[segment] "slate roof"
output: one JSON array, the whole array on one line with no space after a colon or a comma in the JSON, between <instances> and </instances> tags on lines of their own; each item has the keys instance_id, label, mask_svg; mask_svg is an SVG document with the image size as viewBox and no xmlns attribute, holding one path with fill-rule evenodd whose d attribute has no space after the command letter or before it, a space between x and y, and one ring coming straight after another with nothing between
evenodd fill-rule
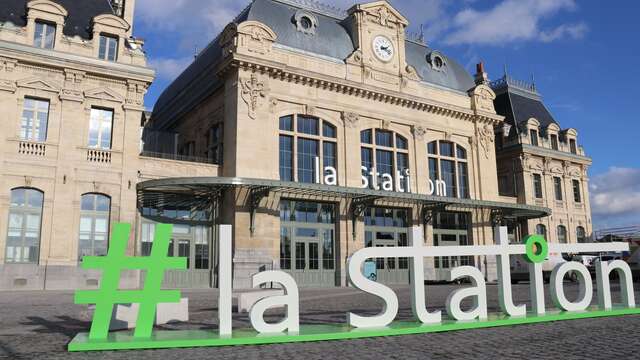
<instances>
[{"instance_id":1,"label":"slate roof","mask_svg":"<svg viewBox=\"0 0 640 360\"><path fill-rule=\"evenodd\" d=\"M309 0L254 0L234 21L240 23L246 20L258 21L270 27L277 35L276 44L282 46L341 61L349 57L355 50L355 34L346 20L347 14ZM180 116L218 89L221 85L211 69L221 58L221 50L216 37L196 59L160 96L154 107L154 117L158 124ZM410 41L405 42L407 63L414 67L424 82L456 91L466 92L475 86L472 76L456 61L444 55L447 70L443 72L433 70L427 60L427 55L433 51L427 46ZM316 34L312 36L298 32L293 19L296 13L300 8L315 15L318 20Z\"/></svg>"},{"instance_id":2,"label":"slate roof","mask_svg":"<svg viewBox=\"0 0 640 360\"><path fill-rule=\"evenodd\" d=\"M519 132L521 126L533 117L540 122L540 126L542 130L541 135L546 133L546 129L549 125L554 124L560 126L544 104L542 98L533 85L522 82L506 76L490 84L496 93L496 98L494 102L495 108L498 114L506 117L505 121L512 126L511 134Z\"/></svg>"},{"instance_id":3,"label":"slate roof","mask_svg":"<svg viewBox=\"0 0 640 360\"><path fill-rule=\"evenodd\" d=\"M62 6L69 12L63 30L63 34L72 37L79 36L85 39L92 39L92 34L89 30L91 26L92 19L98 15L107 14L113 14L113 10L108 0L50 0ZM0 0L0 23L9 22L22 27L26 26L26 5L29 0Z\"/></svg>"}]
</instances>

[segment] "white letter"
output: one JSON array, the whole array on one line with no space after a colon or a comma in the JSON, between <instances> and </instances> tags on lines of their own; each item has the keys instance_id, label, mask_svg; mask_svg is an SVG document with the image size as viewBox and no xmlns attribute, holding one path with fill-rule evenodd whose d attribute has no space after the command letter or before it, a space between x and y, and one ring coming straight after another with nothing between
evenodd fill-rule
<instances>
[{"instance_id":1,"label":"white letter","mask_svg":"<svg viewBox=\"0 0 640 360\"><path fill-rule=\"evenodd\" d=\"M635 308L635 297L633 285L633 279L631 270L628 264L621 260L607 262L597 261L596 265L598 300L600 308L604 310L610 310L612 307L611 293L609 275L612 271L616 270L620 280L621 295L622 300L627 308Z\"/></svg>"},{"instance_id":2,"label":"white letter","mask_svg":"<svg viewBox=\"0 0 640 360\"><path fill-rule=\"evenodd\" d=\"M367 176L365 176L365 175L368 169L364 166L361 166L361 170L365 172L361 177L362 181L362 188L369 188L369 181Z\"/></svg>"},{"instance_id":3,"label":"white letter","mask_svg":"<svg viewBox=\"0 0 640 360\"><path fill-rule=\"evenodd\" d=\"M367 317L362 316L349 312L347 315L347 321L352 327L363 328L368 328L385 327L393 321L397 314L399 305L397 297L393 290L384 285L368 279L362 274L362 264L367 258L386 257L386 250L383 248L365 248L353 254L348 262L348 277L351 284L355 287L365 292L379 297L385 302L382 310L378 315Z\"/></svg>"},{"instance_id":4,"label":"white letter","mask_svg":"<svg viewBox=\"0 0 640 360\"><path fill-rule=\"evenodd\" d=\"M393 191L393 179L391 175L386 173L382 175L383 182L382 180L382 186L383 190L388 191Z\"/></svg>"},{"instance_id":5,"label":"white letter","mask_svg":"<svg viewBox=\"0 0 640 360\"><path fill-rule=\"evenodd\" d=\"M436 195L439 196L443 197L447 197L447 191L446 184L444 181L440 180L436 180Z\"/></svg>"},{"instance_id":6,"label":"white letter","mask_svg":"<svg viewBox=\"0 0 640 360\"><path fill-rule=\"evenodd\" d=\"M320 161L319 157L316 156L314 159L315 178L315 183L319 184L321 183L320 174Z\"/></svg>"},{"instance_id":7,"label":"white letter","mask_svg":"<svg viewBox=\"0 0 640 360\"><path fill-rule=\"evenodd\" d=\"M377 178L379 175L379 173L373 169L372 168L368 175L371 175L372 179L372 185L374 190L379 190L379 188L377 182Z\"/></svg>"},{"instance_id":8,"label":"white letter","mask_svg":"<svg viewBox=\"0 0 640 360\"><path fill-rule=\"evenodd\" d=\"M424 258L419 255L413 257L413 260L410 264L410 271L412 282L411 286L412 294L412 310L415 317L424 324L436 324L441 323L442 318L440 310L433 313L429 313L426 308L426 298L424 280ZM423 244L422 229L419 227L413 227L409 239L410 246L413 246L415 254L419 254Z\"/></svg>"},{"instance_id":9,"label":"white letter","mask_svg":"<svg viewBox=\"0 0 640 360\"><path fill-rule=\"evenodd\" d=\"M273 282L280 283L285 291L285 295L275 296L264 298L258 301L251 307L250 314L250 321L255 330L260 333L278 333L286 330L290 333L295 333L299 332L299 297L298 288L294 279L288 274L281 271L267 271L260 272L252 276L252 286L256 287L262 284ZM269 324L264 321L264 313L267 309L281 305L286 305L287 309L287 313L285 317L281 322L274 324Z\"/></svg>"},{"instance_id":10,"label":"white letter","mask_svg":"<svg viewBox=\"0 0 640 360\"><path fill-rule=\"evenodd\" d=\"M400 170L399 170L397 171L396 172L396 190L399 192L405 192L405 190L403 189L403 185L404 175L403 177Z\"/></svg>"},{"instance_id":11,"label":"white letter","mask_svg":"<svg viewBox=\"0 0 640 360\"><path fill-rule=\"evenodd\" d=\"M581 263L571 261L557 265L552 272L551 277L551 295L555 306L565 311L582 311L588 308L592 300L593 292L592 278L587 268ZM579 289L579 294L577 302L569 302L565 296L563 283L564 277L569 271L573 271L578 275Z\"/></svg>"},{"instance_id":12,"label":"white letter","mask_svg":"<svg viewBox=\"0 0 640 360\"><path fill-rule=\"evenodd\" d=\"M515 306L513 302L510 268L510 256L508 252L504 251L497 255L498 278L499 286L499 300L502 311L513 317L522 316L526 316L526 305ZM494 240L497 245L502 245L506 251L509 244L507 227L503 226L498 226L494 228Z\"/></svg>"},{"instance_id":13,"label":"white letter","mask_svg":"<svg viewBox=\"0 0 640 360\"><path fill-rule=\"evenodd\" d=\"M452 269L450 273L450 281L463 277L469 277L472 282L472 287L457 290L449 294L446 301L446 306L448 315L459 321L466 321L475 320L476 318L485 319L488 317L486 293L486 286L484 278L482 274L477 268L469 266L463 266ZM468 297L474 297L474 308L467 312L462 311L461 306L461 302Z\"/></svg>"},{"instance_id":14,"label":"white letter","mask_svg":"<svg viewBox=\"0 0 640 360\"><path fill-rule=\"evenodd\" d=\"M218 271L219 285L218 318L219 316L219 333L220 337L232 335L232 225L218 225L219 239L219 267Z\"/></svg>"},{"instance_id":15,"label":"white letter","mask_svg":"<svg viewBox=\"0 0 640 360\"><path fill-rule=\"evenodd\" d=\"M405 169L405 173L406 183L405 191L408 193L411 193L411 186L410 175L410 171L409 169Z\"/></svg>"},{"instance_id":16,"label":"white letter","mask_svg":"<svg viewBox=\"0 0 640 360\"><path fill-rule=\"evenodd\" d=\"M433 195L435 193L435 189L434 182L430 179L429 179L427 184L428 186L427 191L427 195Z\"/></svg>"},{"instance_id":17,"label":"white letter","mask_svg":"<svg viewBox=\"0 0 640 360\"><path fill-rule=\"evenodd\" d=\"M325 167L325 173L324 182L326 185L330 185L333 186L337 185L337 172L335 168L328 166L329 167Z\"/></svg>"},{"instance_id":18,"label":"white letter","mask_svg":"<svg viewBox=\"0 0 640 360\"><path fill-rule=\"evenodd\" d=\"M545 305L544 292L544 281L542 267L542 263L529 263L528 268L529 268L530 290L530 296L532 304L532 308L535 310L538 315L544 315L546 311Z\"/></svg>"}]
</instances>

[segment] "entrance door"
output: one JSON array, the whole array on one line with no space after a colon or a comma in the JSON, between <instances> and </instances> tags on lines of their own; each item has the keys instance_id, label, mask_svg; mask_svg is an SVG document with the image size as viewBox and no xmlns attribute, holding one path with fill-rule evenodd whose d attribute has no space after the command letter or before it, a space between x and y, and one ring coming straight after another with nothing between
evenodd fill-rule
<instances>
[{"instance_id":1,"label":"entrance door","mask_svg":"<svg viewBox=\"0 0 640 360\"><path fill-rule=\"evenodd\" d=\"M209 227L202 225L174 224L173 231L168 250L168 256L173 257L183 257L187 259L187 270L166 270L164 276L163 287L168 288L208 288L212 286L211 268L212 248L210 245L211 240ZM145 220L142 225L142 255L147 256L150 254L154 232L155 223ZM144 277L142 277L140 282L144 283Z\"/></svg>"},{"instance_id":2,"label":"entrance door","mask_svg":"<svg viewBox=\"0 0 640 360\"><path fill-rule=\"evenodd\" d=\"M302 237L294 236L293 246L294 250L293 257L293 268L290 272L298 284L303 284L303 286L314 287L333 286L335 271L323 269L322 248L322 244L319 238L315 237Z\"/></svg>"},{"instance_id":3,"label":"entrance door","mask_svg":"<svg viewBox=\"0 0 640 360\"><path fill-rule=\"evenodd\" d=\"M468 219L469 215L465 213L438 213L434 218L434 246L461 246L470 245L468 227ZM460 266L474 266L474 260L472 256L451 256L447 257L435 257L434 262L436 281L448 281L450 270Z\"/></svg>"},{"instance_id":4,"label":"entrance door","mask_svg":"<svg viewBox=\"0 0 640 360\"><path fill-rule=\"evenodd\" d=\"M389 247L408 246L407 210L401 209L379 208L368 208L365 213L365 247ZM409 274L409 265L408 258L376 258L376 275L377 281L389 285L400 285L409 284L410 279Z\"/></svg>"}]
</instances>

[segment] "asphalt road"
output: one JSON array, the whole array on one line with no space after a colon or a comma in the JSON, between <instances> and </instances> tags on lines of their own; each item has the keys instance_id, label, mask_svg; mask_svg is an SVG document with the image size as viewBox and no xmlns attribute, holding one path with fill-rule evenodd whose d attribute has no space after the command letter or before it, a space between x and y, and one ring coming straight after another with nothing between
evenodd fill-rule
<instances>
[{"instance_id":1,"label":"asphalt road","mask_svg":"<svg viewBox=\"0 0 640 360\"><path fill-rule=\"evenodd\" d=\"M640 344L637 333L640 329L640 316L593 319L443 333L325 342L233 347L107 352L83 353L67 353L66 346L76 333L88 331L90 324L86 306L74 305L72 292L0 292L0 359L144 359L262 359L388 359L589 359L640 359ZM301 324L330 323L345 323L347 310L373 314L379 312L381 303L377 298L351 289L338 288L317 290L301 290ZM190 300L190 323L165 326L170 329L216 329L217 290L182 292ZM430 285L426 287L429 310L443 308L446 296L457 287L453 285ZM399 319L411 319L410 291L408 287L395 288L400 300ZM514 296L517 303L528 303L528 284L514 285ZM490 311L498 312L497 286L489 285L487 289ZM234 315L234 328L250 328L246 315ZM577 295L577 285L565 284L570 300ZM274 310L272 319L278 319L278 312ZM547 297L547 308L553 307ZM640 299L640 292L636 291L636 298ZM618 295L614 293L614 301L618 301Z\"/></svg>"}]
</instances>

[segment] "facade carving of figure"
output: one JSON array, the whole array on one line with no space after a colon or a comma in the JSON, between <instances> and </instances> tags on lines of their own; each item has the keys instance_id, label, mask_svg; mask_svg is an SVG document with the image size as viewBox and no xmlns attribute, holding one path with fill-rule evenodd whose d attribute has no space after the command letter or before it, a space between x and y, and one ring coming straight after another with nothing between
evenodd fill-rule
<instances>
[{"instance_id":1,"label":"facade carving of figure","mask_svg":"<svg viewBox=\"0 0 640 360\"><path fill-rule=\"evenodd\" d=\"M343 112L342 115L342 119L345 125L346 126L350 128L356 128L359 121L359 117L356 113L350 112Z\"/></svg>"},{"instance_id":2,"label":"facade carving of figure","mask_svg":"<svg viewBox=\"0 0 640 360\"><path fill-rule=\"evenodd\" d=\"M491 151L493 150L495 141L493 129L489 124L478 127L478 138L484 154L486 159L490 158Z\"/></svg>"},{"instance_id":3,"label":"facade carving of figure","mask_svg":"<svg viewBox=\"0 0 640 360\"><path fill-rule=\"evenodd\" d=\"M256 74L252 74L250 79L245 80L240 82L242 87L241 96L243 100L248 106L248 114L251 119L256 119L256 114L263 100L266 98L268 90L266 85L264 81L259 80Z\"/></svg>"},{"instance_id":4,"label":"facade carving of figure","mask_svg":"<svg viewBox=\"0 0 640 360\"><path fill-rule=\"evenodd\" d=\"M425 135L426 135L427 130L423 127L421 126L412 126L412 132L415 138L419 140L423 140Z\"/></svg>"}]
</instances>

